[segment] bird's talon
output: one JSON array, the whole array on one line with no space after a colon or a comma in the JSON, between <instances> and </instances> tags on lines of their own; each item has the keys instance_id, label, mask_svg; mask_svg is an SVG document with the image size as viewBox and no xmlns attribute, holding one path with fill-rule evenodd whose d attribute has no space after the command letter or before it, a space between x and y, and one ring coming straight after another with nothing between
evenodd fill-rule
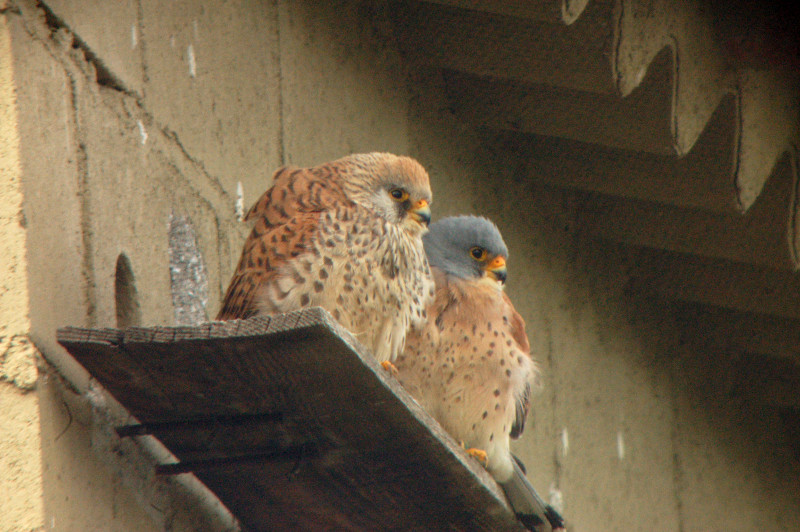
<instances>
[{"instance_id":1,"label":"bird's talon","mask_svg":"<svg viewBox=\"0 0 800 532\"><path fill-rule=\"evenodd\" d=\"M385 362L381 362L381 366L395 377L397 377L399 373L398 369L396 367L392 362L388 361L383 361Z\"/></svg>"},{"instance_id":2,"label":"bird's talon","mask_svg":"<svg viewBox=\"0 0 800 532\"><path fill-rule=\"evenodd\" d=\"M488 467L489 460L488 459L488 455L486 451L480 449L474 448L470 448L465 451L471 456L480 462L484 467ZM463 448L463 442L462 445Z\"/></svg>"}]
</instances>

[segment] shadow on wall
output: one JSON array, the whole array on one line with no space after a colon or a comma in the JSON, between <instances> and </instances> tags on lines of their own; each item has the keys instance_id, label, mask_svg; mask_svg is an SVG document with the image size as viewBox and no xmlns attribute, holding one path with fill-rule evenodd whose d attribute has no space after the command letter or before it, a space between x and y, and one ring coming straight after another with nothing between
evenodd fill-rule
<instances>
[{"instance_id":1,"label":"shadow on wall","mask_svg":"<svg viewBox=\"0 0 800 532\"><path fill-rule=\"evenodd\" d=\"M141 324L141 313L137 290L135 282L135 278L130 261L126 255L122 252L117 259L115 275L115 296L116 318L117 328L123 328L131 326L137 326Z\"/></svg>"}]
</instances>

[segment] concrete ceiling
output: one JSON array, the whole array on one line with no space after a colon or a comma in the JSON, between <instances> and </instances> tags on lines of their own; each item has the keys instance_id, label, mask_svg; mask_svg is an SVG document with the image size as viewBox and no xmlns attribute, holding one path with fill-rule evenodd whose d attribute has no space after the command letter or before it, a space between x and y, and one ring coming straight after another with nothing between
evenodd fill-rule
<instances>
[{"instance_id":1,"label":"concrete ceiling","mask_svg":"<svg viewBox=\"0 0 800 532\"><path fill-rule=\"evenodd\" d=\"M443 0L403 4L396 9L396 39L409 60L441 72L452 109L466 122L487 132L487 141L515 167L520 180L569 192L575 200L578 229L589 236L620 243L631 260L635 288L671 302L691 315L697 337L742 338L742 324L780 324L747 329L760 338L738 346L749 352L790 359L800 369L800 343L786 340L800 338L800 221L798 201L800 110L798 39L788 34L786 20L800 20L789 2L766 10L758 4L656 0L521 1Z\"/></svg>"}]
</instances>

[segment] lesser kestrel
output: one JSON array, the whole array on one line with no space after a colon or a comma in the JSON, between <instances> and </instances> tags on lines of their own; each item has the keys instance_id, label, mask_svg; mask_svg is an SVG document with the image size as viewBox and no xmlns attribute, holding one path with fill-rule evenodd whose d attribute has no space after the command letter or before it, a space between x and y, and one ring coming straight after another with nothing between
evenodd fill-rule
<instances>
[{"instance_id":1,"label":"lesser kestrel","mask_svg":"<svg viewBox=\"0 0 800 532\"><path fill-rule=\"evenodd\" d=\"M506 274L507 248L497 227L487 219L473 216L460 216L441 220L433 224L423 240L436 284L435 300L428 309L428 322L424 328L409 334L405 349L396 362L399 378L411 395L458 441L468 448L468 452L483 462L494 478L503 485L515 510L530 517L534 523L543 522L549 511L524 477L522 469L510 451L510 439L519 437L523 430L529 406L531 383L540 371L529 353L530 349L524 322L503 290ZM519 499L527 497L536 508L520 508Z\"/></svg>"},{"instance_id":2,"label":"lesser kestrel","mask_svg":"<svg viewBox=\"0 0 800 532\"><path fill-rule=\"evenodd\" d=\"M392 361L403 347L407 330L424 325L427 305L433 300L434 284L421 240L430 220L431 193L428 174L415 159L385 153L354 154L313 168L285 167L275 173L272 185L248 212L246 220L255 220L255 225L246 243L217 320L242 319L258 313L278 313L319 305L326 309L382 362Z\"/></svg>"}]
</instances>

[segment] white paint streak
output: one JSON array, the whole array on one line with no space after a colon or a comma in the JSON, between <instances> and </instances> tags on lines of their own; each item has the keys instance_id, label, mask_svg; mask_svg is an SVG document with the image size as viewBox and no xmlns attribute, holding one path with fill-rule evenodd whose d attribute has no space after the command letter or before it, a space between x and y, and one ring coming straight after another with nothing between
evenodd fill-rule
<instances>
[{"instance_id":1,"label":"white paint streak","mask_svg":"<svg viewBox=\"0 0 800 532\"><path fill-rule=\"evenodd\" d=\"M131 49L135 49L138 43L138 36L137 29L135 24L131 24Z\"/></svg>"},{"instance_id":2,"label":"white paint streak","mask_svg":"<svg viewBox=\"0 0 800 532\"><path fill-rule=\"evenodd\" d=\"M243 186L241 182L237 182L236 198L235 209L236 216L238 221L242 221L244 216L244 203Z\"/></svg>"},{"instance_id":3,"label":"white paint streak","mask_svg":"<svg viewBox=\"0 0 800 532\"><path fill-rule=\"evenodd\" d=\"M140 121L142 120L138 120L137 123L138 130L140 135L140 141L142 145L145 145L147 141L148 137L148 132L147 134L144 124Z\"/></svg>"},{"instance_id":4,"label":"white paint streak","mask_svg":"<svg viewBox=\"0 0 800 532\"><path fill-rule=\"evenodd\" d=\"M563 456L566 457L568 453L569 447L569 441L568 432L566 427L564 427L561 432L561 440Z\"/></svg>"},{"instance_id":5,"label":"white paint streak","mask_svg":"<svg viewBox=\"0 0 800 532\"><path fill-rule=\"evenodd\" d=\"M170 36L170 47L174 49L175 49L176 45L175 37L174 36Z\"/></svg>"},{"instance_id":6,"label":"white paint streak","mask_svg":"<svg viewBox=\"0 0 800 532\"><path fill-rule=\"evenodd\" d=\"M564 504L563 497L563 493L552 483L549 489L549 503L559 514L563 514L563 508Z\"/></svg>"},{"instance_id":7,"label":"white paint streak","mask_svg":"<svg viewBox=\"0 0 800 532\"><path fill-rule=\"evenodd\" d=\"M624 436L622 431L617 431L617 452L619 460L624 460L625 456L625 447Z\"/></svg>"},{"instance_id":8,"label":"white paint streak","mask_svg":"<svg viewBox=\"0 0 800 532\"><path fill-rule=\"evenodd\" d=\"M187 48L187 58L189 66L189 74L193 79L196 75L196 63L193 45L189 44Z\"/></svg>"},{"instance_id":9,"label":"white paint streak","mask_svg":"<svg viewBox=\"0 0 800 532\"><path fill-rule=\"evenodd\" d=\"M647 68L642 68L637 74L636 79L636 83L635 81L636 86L640 85L643 80L645 77L647 72Z\"/></svg>"}]
</instances>

